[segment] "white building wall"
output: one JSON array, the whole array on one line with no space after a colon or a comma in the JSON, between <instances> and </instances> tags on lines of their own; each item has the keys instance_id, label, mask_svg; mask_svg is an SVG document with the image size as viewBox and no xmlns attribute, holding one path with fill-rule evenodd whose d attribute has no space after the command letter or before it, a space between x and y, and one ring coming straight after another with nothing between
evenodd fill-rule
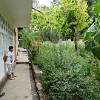
<instances>
[{"instance_id":1,"label":"white building wall","mask_svg":"<svg viewBox=\"0 0 100 100\"><path fill-rule=\"evenodd\" d=\"M14 27L12 23L14 21L11 21L10 17L4 7L3 4L2 5L0 1L0 81L1 81L3 77L4 77L7 72L7 69L3 60L3 58L4 54L8 51L8 47L10 46L14 46Z\"/></svg>"},{"instance_id":2,"label":"white building wall","mask_svg":"<svg viewBox=\"0 0 100 100\"><path fill-rule=\"evenodd\" d=\"M14 46L16 50L15 51L16 57L17 55L18 47L19 43L18 38L18 30L16 26L15 31L16 37L15 38L16 42L15 40L15 46Z\"/></svg>"}]
</instances>

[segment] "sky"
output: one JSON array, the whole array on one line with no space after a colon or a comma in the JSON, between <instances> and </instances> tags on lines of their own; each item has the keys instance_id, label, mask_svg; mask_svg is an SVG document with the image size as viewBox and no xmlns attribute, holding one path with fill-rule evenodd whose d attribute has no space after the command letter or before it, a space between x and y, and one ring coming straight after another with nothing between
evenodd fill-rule
<instances>
[{"instance_id":1,"label":"sky","mask_svg":"<svg viewBox=\"0 0 100 100\"><path fill-rule=\"evenodd\" d=\"M37 0L39 4L39 6L43 5L50 6L50 1L52 0Z\"/></svg>"}]
</instances>

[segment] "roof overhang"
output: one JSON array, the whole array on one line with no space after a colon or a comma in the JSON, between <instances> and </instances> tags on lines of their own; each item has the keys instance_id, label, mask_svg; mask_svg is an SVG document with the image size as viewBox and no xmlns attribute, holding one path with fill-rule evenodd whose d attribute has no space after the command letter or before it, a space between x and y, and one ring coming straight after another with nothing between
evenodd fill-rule
<instances>
[{"instance_id":1,"label":"roof overhang","mask_svg":"<svg viewBox=\"0 0 100 100\"><path fill-rule=\"evenodd\" d=\"M15 27L29 27L29 23L31 15L32 4L32 0L2 0L3 3L9 14L12 18L13 22L14 20Z\"/></svg>"}]
</instances>

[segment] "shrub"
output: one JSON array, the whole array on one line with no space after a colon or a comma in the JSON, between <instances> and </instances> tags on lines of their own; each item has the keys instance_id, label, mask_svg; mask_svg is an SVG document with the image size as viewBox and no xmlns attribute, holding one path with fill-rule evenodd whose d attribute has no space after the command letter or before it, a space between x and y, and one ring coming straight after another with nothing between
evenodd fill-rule
<instances>
[{"instance_id":1,"label":"shrub","mask_svg":"<svg viewBox=\"0 0 100 100\"><path fill-rule=\"evenodd\" d=\"M36 59L37 63L40 67L42 69L43 73L41 77L41 80L44 92L48 97L49 100L98 100L100 99L98 93L99 93L99 89L96 88L99 88L99 81L95 79L97 75L95 74L96 70L95 69L94 64L92 64L91 55L86 54L84 57L79 55L80 56L77 56L75 51L73 43L68 41L67 43L63 42L57 44L49 43L51 42L44 43L40 49L39 54L38 54ZM84 47L80 47L82 51L82 49ZM84 53L86 53L85 51Z\"/></svg>"},{"instance_id":2,"label":"shrub","mask_svg":"<svg viewBox=\"0 0 100 100\"><path fill-rule=\"evenodd\" d=\"M93 67L88 65L90 64L86 64L82 58L78 59L75 57L73 57L71 61L69 62L71 63L66 63L66 67L65 69L59 68L57 68L54 64L54 63L51 64L45 67L44 66L43 73L42 78L41 78L44 91L48 96L49 100L98 100L97 96L95 95L97 94L96 90L99 86L96 85L96 81L94 81L94 79L92 75L93 74L95 73L91 72L91 67ZM81 62L79 61L82 60Z\"/></svg>"},{"instance_id":3,"label":"shrub","mask_svg":"<svg viewBox=\"0 0 100 100\"><path fill-rule=\"evenodd\" d=\"M100 46L94 46L92 50L93 53L96 58L100 60Z\"/></svg>"}]
</instances>

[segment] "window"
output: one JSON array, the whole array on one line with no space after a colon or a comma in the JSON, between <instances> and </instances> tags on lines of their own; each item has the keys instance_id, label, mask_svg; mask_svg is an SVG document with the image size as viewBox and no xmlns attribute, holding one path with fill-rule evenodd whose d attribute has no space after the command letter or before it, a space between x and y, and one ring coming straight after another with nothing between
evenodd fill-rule
<instances>
[{"instance_id":1,"label":"window","mask_svg":"<svg viewBox=\"0 0 100 100\"><path fill-rule=\"evenodd\" d=\"M0 55L1 57L3 53L2 50L2 32L0 32Z\"/></svg>"},{"instance_id":2,"label":"window","mask_svg":"<svg viewBox=\"0 0 100 100\"><path fill-rule=\"evenodd\" d=\"M0 14L0 28L7 32L8 30L8 23Z\"/></svg>"},{"instance_id":3,"label":"window","mask_svg":"<svg viewBox=\"0 0 100 100\"><path fill-rule=\"evenodd\" d=\"M6 20L6 33L8 30L8 24Z\"/></svg>"},{"instance_id":4,"label":"window","mask_svg":"<svg viewBox=\"0 0 100 100\"><path fill-rule=\"evenodd\" d=\"M3 19L1 15L0 16L0 27L3 28Z\"/></svg>"},{"instance_id":5,"label":"window","mask_svg":"<svg viewBox=\"0 0 100 100\"><path fill-rule=\"evenodd\" d=\"M13 45L13 32L12 28L7 21L8 20L5 20L2 16L1 14L0 16L0 57L3 56L4 52L7 50L10 45Z\"/></svg>"},{"instance_id":6,"label":"window","mask_svg":"<svg viewBox=\"0 0 100 100\"><path fill-rule=\"evenodd\" d=\"M2 26L2 22L1 21L2 19L0 14L0 29Z\"/></svg>"}]
</instances>

